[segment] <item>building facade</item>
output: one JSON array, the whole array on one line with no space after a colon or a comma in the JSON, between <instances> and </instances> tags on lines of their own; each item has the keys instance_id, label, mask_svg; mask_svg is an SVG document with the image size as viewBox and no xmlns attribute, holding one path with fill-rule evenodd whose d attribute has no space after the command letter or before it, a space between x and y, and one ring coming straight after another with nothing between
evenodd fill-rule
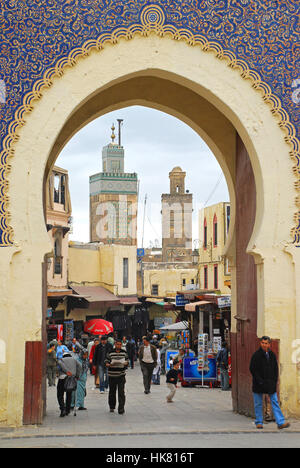
<instances>
[{"instance_id":1,"label":"building facade","mask_svg":"<svg viewBox=\"0 0 300 468\"><path fill-rule=\"evenodd\" d=\"M175 297L178 291L192 289L197 286L198 274L197 266L194 264L194 268L189 264L180 266L180 265L170 267L168 264L162 263L159 266L154 264L149 263L144 265L144 269L143 273L144 279L144 295L152 297Z\"/></svg>"},{"instance_id":2,"label":"building facade","mask_svg":"<svg viewBox=\"0 0 300 468\"><path fill-rule=\"evenodd\" d=\"M111 143L104 147L102 153L102 166L103 172L90 176L90 242L100 242L106 244L132 245L137 246L137 214L138 192L138 178L136 173L125 173L124 168L124 148L121 144L119 135L119 144L115 143L115 128L113 125L112 132Z\"/></svg>"},{"instance_id":3,"label":"building facade","mask_svg":"<svg viewBox=\"0 0 300 468\"><path fill-rule=\"evenodd\" d=\"M231 275L228 261L224 255L224 249L229 229L230 217L230 204L222 202L200 210L199 215L199 237L200 241L199 258L199 280L201 289L219 292L222 294L231 294Z\"/></svg>"},{"instance_id":4,"label":"building facade","mask_svg":"<svg viewBox=\"0 0 300 468\"><path fill-rule=\"evenodd\" d=\"M108 245L93 243L88 244L77 242L69 242L69 286L73 293L68 299L68 319L74 321L74 326L78 329L83 328L84 322L96 318L105 319L113 323L114 331L120 335L133 333L136 309L141 305L137 297L136 249L134 246Z\"/></svg>"},{"instance_id":5,"label":"building facade","mask_svg":"<svg viewBox=\"0 0 300 468\"><path fill-rule=\"evenodd\" d=\"M59 167L54 166L46 187L46 219L48 233L52 246L52 251L47 259L47 284L48 308L52 311L51 314L63 315L66 308L66 299L70 291L68 291L68 250L69 234L71 226L71 218L72 210L69 186L69 178L68 171Z\"/></svg>"},{"instance_id":6,"label":"building facade","mask_svg":"<svg viewBox=\"0 0 300 468\"><path fill-rule=\"evenodd\" d=\"M106 245L96 244L88 244L77 242L69 242L69 262L68 281L70 286L80 285L85 286L102 286L116 296L136 296L137 292L137 287L136 250L134 246Z\"/></svg>"}]
</instances>

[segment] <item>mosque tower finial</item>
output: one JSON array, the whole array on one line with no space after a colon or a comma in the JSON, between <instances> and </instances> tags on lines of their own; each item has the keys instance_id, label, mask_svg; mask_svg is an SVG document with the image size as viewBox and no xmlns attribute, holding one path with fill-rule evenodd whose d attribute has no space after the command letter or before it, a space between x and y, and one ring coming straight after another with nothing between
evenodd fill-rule
<instances>
[{"instance_id":1,"label":"mosque tower finial","mask_svg":"<svg viewBox=\"0 0 300 468\"><path fill-rule=\"evenodd\" d=\"M112 144L115 144L115 140L116 136L115 135L115 127L113 122L111 129L112 131L111 140L112 138Z\"/></svg>"}]
</instances>

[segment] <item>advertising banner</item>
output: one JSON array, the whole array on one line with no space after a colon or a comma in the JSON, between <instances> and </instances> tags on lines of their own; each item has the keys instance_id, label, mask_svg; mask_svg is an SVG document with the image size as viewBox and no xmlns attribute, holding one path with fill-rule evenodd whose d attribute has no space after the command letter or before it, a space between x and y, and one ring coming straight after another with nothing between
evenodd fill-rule
<instances>
[{"instance_id":1,"label":"advertising banner","mask_svg":"<svg viewBox=\"0 0 300 468\"><path fill-rule=\"evenodd\" d=\"M168 350L166 351L165 360L165 369L167 373L170 369L170 360L175 358L179 354L179 350ZM192 358L195 358L195 353L191 350L189 350L189 353Z\"/></svg>"},{"instance_id":2,"label":"advertising banner","mask_svg":"<svg viewBox=\"0 0 300 468\"><path fill-rule=\"evenodd\" d=\"M199 371L198 366L198 360L194 358L185 358L183 366L183 377L184 381L197 381L202 382L202 370ZM203 381L217 381L217 372L216 359L212 357L208 357L208 368L205 370L203 370Z\"/></svg>"}]
</instances>

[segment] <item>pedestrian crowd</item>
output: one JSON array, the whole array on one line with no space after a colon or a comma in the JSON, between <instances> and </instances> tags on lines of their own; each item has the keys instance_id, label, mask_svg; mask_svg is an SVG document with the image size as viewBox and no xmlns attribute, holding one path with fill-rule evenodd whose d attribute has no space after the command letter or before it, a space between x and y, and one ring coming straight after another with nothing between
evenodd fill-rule
<instances>
[{"instance_id":1,"label":"pedestrian crowd","mask_svg":"<svg viewBox=\"0 0 300 468\"><path fill-rule=\"evenodd\" d=\"M120 415L124 414L126 399L125 395L126 373L128 368L134 369L135 361L139 360L143 381L145 395L151 394L151 385L160 385L160 379L162 371L162 354L168 343L163 339L159 343L156 336L144 336L141 341L136 341L130 336L121 339L111 333L109 336L96 337L88 343L86 348L75 338L67 345L55 340L48 344L47 355L47 374L49 387L55 386L57 381L57 400L59 405L61 418L67 416L72 409L82 411L86 410L84 403L87 391L86 386L88 373L94 375L94 388L99 390L100 394L108 393L108 401L110 412L116 411L118 396L118 411ZM255 422L257 429L263 429L264 421L268 422L275 420L279 429L284 429L290 426L283 416L279 403L277 393L277 387L279 375L276 355L271 350L271 338L263 337L260 342L260 347L252 357L249 369L253 380L252 388L255 414ZM176 393L178 381L182 376L185 351L182 347L170 363L170 369L166 374L166 383L169 393L166 397L167 403L172 403ZM228 369L229 365L229 352L228 345L224 342L216 358L217 365L220 369L222 391L230 390Z\"/></svg>"}]
</instances>

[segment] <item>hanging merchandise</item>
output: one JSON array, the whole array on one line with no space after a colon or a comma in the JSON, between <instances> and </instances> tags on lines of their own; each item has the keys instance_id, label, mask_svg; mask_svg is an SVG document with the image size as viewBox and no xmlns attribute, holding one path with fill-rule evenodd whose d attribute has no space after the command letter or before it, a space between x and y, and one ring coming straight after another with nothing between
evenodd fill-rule
<instances>
[{"instance_id":1,"label":"hanging merchandise","mask_svg":"<svg viewBox=\"0 0 300 468\"><path fill-rule=\"evenodd\" d=\"M63 325L57 325L57 341L63 342Z\"/></svg>"},{"instance_id":2,"label":"hanging merchandise","mask_svg":"<svg viewBox=\"0 0 300 468\"><path fill-rule=\"evenodd\" d=\"M183 346L187 353L189 351L190 347L189 331L187 329L186 331L182 331L180 334L180 347Z\"/></svg>"},{"instance_id":3,"label":"hanging merchandise","mask_svg":"<svg viewBox=\"0 0 300 468\"><path fill-rule=\"evenodd\" d=\"M220 350L221 350L222 346L222 338L220 337L214 337L213 340L212 346L212 350L213 354L217 355Z\"/></svg>"},{"instance_id":4,"label":"hanging merchandise","mask_svg":"<svg viewBox=\"0 0 300 468\"><path fill-rule=\"evenodd\" d=\"M68 321L64 323L65 329L65 343L67 343L71 342L74 337L74 325L73 321Z\"/></svg>"},{"instance_id":5,"label":"hanging merchandise","mask_svg":"<svg viewBox=\"0 0 300 468\"><path fill-rule=\"evenodd\" d=\"M198 369L199 371L203 371L205 372L209 370L208 349L208 334L199 334L198 337Z\"/></svg>"}]
</instances>

